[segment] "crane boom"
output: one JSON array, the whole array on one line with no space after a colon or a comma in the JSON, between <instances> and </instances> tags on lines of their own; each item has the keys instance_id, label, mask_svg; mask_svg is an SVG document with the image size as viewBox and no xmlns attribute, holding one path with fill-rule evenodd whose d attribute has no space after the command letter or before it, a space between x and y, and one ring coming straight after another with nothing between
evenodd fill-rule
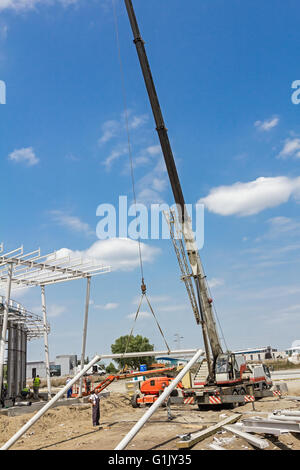
<instances>
[{"instance_id":1,"label":"crane boom","mask_svg":"<svg viewBox=\"0 0 300 470\"><path fill-rule=\"evenodd\" d=\"M124 0L133 34L135 44L154 118L159 139L173 193L178 210L184 241L196 288L198 300L200 315L199 323L201 323L204 343L209 371L209 379L213 381L214 377L214 366L217 356L223 352L218 334L207 287L205 275L192 229L190 219L186 210L185 202L173 154L168 135L154 83L143 40L141 36L133 6L131 0Z\"/></svg>"}]
</instances>

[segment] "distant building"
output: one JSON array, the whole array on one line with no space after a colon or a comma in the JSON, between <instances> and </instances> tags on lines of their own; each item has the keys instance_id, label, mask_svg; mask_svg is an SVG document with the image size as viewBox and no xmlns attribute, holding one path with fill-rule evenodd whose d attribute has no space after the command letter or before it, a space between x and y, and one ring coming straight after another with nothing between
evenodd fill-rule
<instances>
[{"instance_id":1,"label":"distant building","mask_svg":"<svg viewBox=\"0 0 300 470\"><path fill-rule=\"evenodd\" d=\"M50 362L50 371L60 371L60 375L63 376L68 375L72 375L77 365L77 355L61 355L57 356L55 362ZM26 367L26 375L27 379L33 378L37 376L44 378L46 377L46 365L44 361L30 361L32 362L27 362Z\"/></svg>"},{"instance_id":2,"label":"distant building","mask_svg":"<svg viewBox=\"0 0 300 470\"><path fill-rule=\"evenodd\" d=\"M293 354L300 354L300 346L295 346L293 347L292 345L292 347L285 350L285 352L287 356L291 356Z\"/></svg>"},{"instance_id":3,"label":"distant building","mask_svg":"<svg viewBox=\"0 0 300 470\"><path fill-rule=\"evenodd\" d=\"M240 354L244 355L246 360L249 361L261 361L267 359L276 359L278 353L277 349L272 348L271 346L267 346L267 347L258 348L250 349L252 348L242 350L234 351L234 354Z\"/></svg>"},{"instance_id":4,"label":"distant building","mask_svg":"<svg viewBox=\"0 0 300 470\"><path fill-rule=\"evenodd\" d=\"M46 377L46 365L44 361L32 361L26 363L26 379L35 378L38 374L40 378Z\"/></svg>"},{"instance_id":5,"label":"distant building","mask_svg":"<svg viewBox=\"0 0 300 470\"><path fill-rule=\"evenodd\" d=\"M61 376L72 374L74 369L74 373L77 365L77 355L58 355L60 356L56 356L56 358L55 365L60 366L61 372Z\"/></svg>"}]
</instances>

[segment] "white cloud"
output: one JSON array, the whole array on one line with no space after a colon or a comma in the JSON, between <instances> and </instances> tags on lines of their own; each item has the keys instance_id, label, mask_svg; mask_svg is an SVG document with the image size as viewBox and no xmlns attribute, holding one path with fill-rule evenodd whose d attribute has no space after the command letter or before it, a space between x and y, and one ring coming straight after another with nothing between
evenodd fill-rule
<instances>
[{"instance_id":1,"label":"white cloud","mask_svg":"<svg viewBox=\"0 0 300 470\"><path fill-rule=\"evenodd\" d=\"M147 173L144 177L139 180L137 185L138 191L137 198L138 202L146 204L158 203L159 204L164 202L163 198L161 194L166 188L168 184L166 169L163 160L160 159L153 169Z\"/></svg>"},{"instance_id":2,"label":"white cloud","mask_svg":"<svg viewBox=\"0 0 300 470\"><path fill-rule=\"evenodd\" d=\"M129 129L136 129L140 127L146 123L148 119L148 115L144 114L142 115L135 115L130 118L128 124Z\"/></svg>"},{"instance_id":3,"label":"white cloud","mask_svg":"<svg viewBox=\"0 0 300 470\"><path fill-rule=\"evenodd\" d=\"M159 145L153 145L146 148L147 153L149 153L151 155L158 155L162 153L161 146Z\"/></svg>"},{"instance_id":4,"label":"white cloud","mask_svg":"<svg viewBox=\"0 0 300 470\"><path fill-rule=\"evenodd\" d=\"M119 147L112 150L108 157L103 161L103 165L105 166L107 171L109 171L111 168L114 161L119 159L122 156L128 154L128 146L119 146Z\"/></svg>"},{"instance_id":5,"label":"white cloud","mask_svg":"<svg viewBox=\"0 0 300 470\"><path fill-rule=\"evenodd\" d=\"M104 310L112 310L116 309L119 305L119 303L110 302L103 305L94 304L94 308Z\"/></svg>"},{"instance_id":6,"label":"white cloud","mask_svg":"<svg viewBox=\"0 0 300 470\"><path fill-rule=\"evenodd\" d=\"M268 131L277 126L279 122L279 118L278 117L274 117L263 121L259 121L259 120L254 123L255 127L256 127L261 131Z\"/></svg>"},{"instance_id":7,"label":"white cloud","mask_svg":"<svg viewBox=\"0 0 300 470\"><path fill-rule=\"evenodd\" d=\"M300 158L300 139L298 138L288 138L290 139L286 139L283 149L281 151L278 156L280 158L284 158L293 157Z\"/></svg>"},{"instance_id":8,"label":"white cloud","mask_svg":"<svg viewBox=\"0 0 300 470\"><path fill-rule=\"evenodd\" d=\"M113 270L129 271L134 269L139 266L138 242L127 238L111 238L113 239L99 240L92 244L88 249L81 251L73 251L64 247L58 251L58 256L63 257L69 255L73 257L82 255L82 257L91 259L105 266L112 266ZM160 252L160 249L155 247L150 246L144 243L141 243L141 250L144 263L150 262L149 263L153 262L156 257Z\"/></svg>"},{"instance_id":9,"label":"white cloud","mask_svg":"<svg viewBox=\"0 0 300 470\"><path fill-rule=\"evenodd\" d=\"M99 138L98 143L101 144L107 143L109 141L117 135L120 129L120 124L118 121L114 120L107 120L102 126L102 136Z\"/></svg>"},{"instance_id":10,"label":"white cloud","mask_svg":"<svg viewBox=\"0 0 300 470\"><path fill-rule=\"evenodd\" d=\"M60 225L68 228L75 232L84 233L87 235L95 235L95 231L91 230L90 226L86 223L82 221L81 221L79 217L70 215L63 212L64 211L56 210L51 210L50 213L54 221Z\"/></svg>"},{"instance_id":11,"label":"white cloud","mask_svg":"<svg viewBox=\"0 0 300 470\"><path fill-rule=\"evenodd\" d=\"M209 195L199 200L199 203L203 203L207 208L211 212L225 216L232 215L247 216L256 214L268 208L272 208L288 201L293 195L297 200L300 195L300 177L294 179L282 176L277 177L260 177L253 181L245 183L238 182L230 186L221 186L211 189Z\"/></svg>"},{"instance_id":12,"label":"white cloud","mask_svg":"<svg viewBox=\"0 0 300 470\"><path fill-rule=\"evenodd\" d=\"M140 311L138 315L137 320L140 319L148 318L152 316L152 314L148 312L144 311ZM136 313L137 312L127 315L127 318L130 319L135 319Z\"/></svg>"},{"instance_id":13,"label":"white cloud","mask_svg":"<svg viewBox=\"0 0 300 470\"><path fill-rule=\"evenodd\" d=\"M0 11L4 10L9 9L19 12L27 10L34 9L37 5L41 4L45 4L52 5L56 3L60 4L63 6L75 5L81 0L0 0Z\"/></svg>"},{"instance_id":14,"label":"white cloud","mask_svg":"<svg viewBox=\"0 0 300 470\"><path fill-rule=\"evenodd\" d=\"M29 148L23 148L15 150L11 153L10 153L8 157L9 159L18 163L23 162L30 166L36 165L39 161L39 160L36 156L32 147L27 147Z\"/></svg>"},{"instance_id":15,"label":"white cloud","mask_svg":"<svg viewBox=\"0 0 300 470\"><path fill-rule=\"evenodd\" d=\"M53 304L48 307L47 308L47 317L51 318L58 317L65 313L66 312L66 308L65 307L60 305Z\"/></svg>"},{"instance_id":16,"label":"white cloud","mask_svg":"<svg viewBox=\"0 0 300 470\"><path fill-rule=\"evenodd\" d=\"M214 288L224 285L224 279L218 278L210 278L212 279L208 280L208 284L210 288Z\"/></svg>"},{"instance_id":17,"label":"white cloud","mask_svg":"<svg viewBox=\"0 0 300 470\"><path fill-rule=\"evenodd\" d=\"M295 236L293 235L299 236L300 230L300 222L296 220L283 216L278 216L267 220L269 228L267 232L263 236L257 237L255 241L259 242L266 239L267 240L275 239L279 237L286 236L284 237L291 236ZM292 248L287 249L289 245L285 245L287 246L281 248L282 252L286 251L290 251Z\"/></svg>"}]
</instances>

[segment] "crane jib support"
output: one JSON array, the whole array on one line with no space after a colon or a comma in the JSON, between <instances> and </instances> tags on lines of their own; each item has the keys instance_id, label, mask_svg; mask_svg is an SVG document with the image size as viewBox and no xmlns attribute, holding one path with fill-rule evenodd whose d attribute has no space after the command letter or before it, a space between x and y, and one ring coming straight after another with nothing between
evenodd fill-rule
<instances>
[{"instance_id":1,"label":"crane jib support","mask_svg":"<svg viewBox=\"0 0 300 470\"><path fill-rule=\"evenodd\" d=\"M208 364L210 363L210 354L208 344L209 343L212 353L213 359L210 369L212 370L214 362L219 354L222 353L222 349L217 331L211 306L209 300L208 291L203 274L203 269L188 215L186 211L185 202L174 158L159 102L154 83L143 40L140 33L139 28L131 0L124 0L134 38L133 41L135 45L152 110L160 143L166 166L174 197L175 202L180 209L179 213L180 221L182 225L183 237L186 245L186 249L193 274L198 294L199 309L202 317L202 329Z\"/></svg>"}]
</instances>

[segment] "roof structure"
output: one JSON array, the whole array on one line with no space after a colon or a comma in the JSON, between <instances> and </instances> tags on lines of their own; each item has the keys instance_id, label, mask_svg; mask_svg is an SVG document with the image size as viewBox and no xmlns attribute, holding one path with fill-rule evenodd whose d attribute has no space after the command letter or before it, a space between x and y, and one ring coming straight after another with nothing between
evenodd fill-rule
<instances>
[{"instance_id":1,"label":"roof structure","mask_svg":"<svg viewBox=\"0 0 300 470\"><path fill-rule=\"evenodd\" d=\"M74 255L70 250L60 250L44 255L41 254L40 249L28 253L24 253L23 246L7 253L3 253L3 244L0 245L0 290L6 287L10 269L8 268L12 265L11 282L12 289L28 287L42 286L79 279L91 277L97 275L106 273L111 271L111 266L104 266L93 260L79 256Z\"/></svg>"}]
</instances>

